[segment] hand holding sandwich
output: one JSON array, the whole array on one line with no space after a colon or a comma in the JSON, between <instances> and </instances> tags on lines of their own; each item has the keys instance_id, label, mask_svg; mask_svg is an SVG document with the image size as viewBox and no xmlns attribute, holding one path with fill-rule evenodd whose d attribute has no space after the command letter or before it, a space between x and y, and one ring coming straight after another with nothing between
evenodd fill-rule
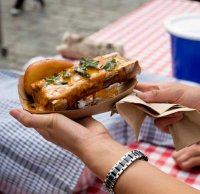
<instances>
[{"instance_id":1,"label":"hand holding sandwich","mask_svg":"<svg viewBox=\"0 0 200 194\"><path fill-rule=\"evenodd\" d=\"M10 114L21 123L25 126L30 128L34 128L47 140L56 144L61 147L62 147L78 155L81 148L86 146L82 144L87 144L87 146L92 146L89 144L98 139L105 136L109 136L104 127L97 121L90 117L80 120L79 123L71 120L64 116L56 113L52 114L46 114L40 115L36 114L32 114L22 109L18 108L19 109L14 109L10 111Z\"/></svg>"}]
</instances>

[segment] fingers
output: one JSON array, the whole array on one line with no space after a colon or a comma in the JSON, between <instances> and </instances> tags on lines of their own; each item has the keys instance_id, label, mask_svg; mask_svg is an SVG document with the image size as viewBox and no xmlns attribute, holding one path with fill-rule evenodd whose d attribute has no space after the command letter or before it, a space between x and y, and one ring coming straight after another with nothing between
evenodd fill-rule
<instances>
[{"instance_id":1,"label":"fingers","mask_svg":"<svg viewBox=\"0 0 200 194\"><path fill-rule=\"evenodd\" d=\"M195 167L200 166L200 156L196 157L193 157L186 161L180 164L180 165L182 169L187 171L190 170Z\"/></svg>"},{"instance_id":2,"label":"fingers","mask_svg":"<svg viewBox=\"0 0 200 194\"><path fill-rule=\"evenodd\" d=\"M10 111L10 113L13 117L25 126L28 127L34 128L46 139L62 147L72 151L77 150L78 144L77 142L80 142L83 138L87 139L88 129L79 124L60 114L36 114L32 114L28 112L21 109L14 109Z\"/></svg>"},{"instance_id":3,"label":"fingers","mask_svg":"<svg viewBox=\"0 0 200 194\"><path fill-rule=\"evenodd\" d=\"M55 129L56 131L64 134L66 131L75 137L75 133L76 135L78 130L79 131L78 135L84 134L87 132L89 132L97 130L97 132L100 130L105 131L105 129L103 125L102 124L91 117L86 118L78 121L80 123L77 123L62 115L58 114L38 114L32 114L22 109L13 109L9 112L13 117L25 126L30 128L41 129L49 131L51 134L55 133Z\"/></svg>"},{"instance_id":4,"label":"fingers","mask_svg":"<svg viewBox=\"0 0 200 194\"><path fill-rule=\"evenodd\" d=\"M160 89L159 84L150 84L142 83L138 83L135 88L136 89L142 92L145 92L153 90L159 90Z\"/></svg>"},{"instance_id":5,"label":"fingers","mask_svg":"<svg viewBox=\"0 0 200 194\"><path fill-rule=\"evenodd\" d=\"M53 126L53 118L52 114L44 115L40 115L32 114L22 109L13 109L10 111L10 115L12 116L21 123L25 126L31 128L42 128L44 129L48 128L52 128Z\"/></svg>"},{"instance_id":6,"label":"fingers","mask_svg":"<svg viewBox=\"0 0 200 194\"><path fill-rule=\"evenodd\" d=\"M189 170L194 167L199 166L200 166L200 145L194 145L183 149L179 151L174 153L173 156L174 159L179 167L184 170Z\"/></svg>"},{"instance_id":7,"label":"fingers","mask_svg":"<svg viewBox=\"0 0 200 194\"><path fill-rule=\"evenodd\" d=\"M160 102L165 102L163 103L172 102L170 103L176 102L179 97L179 93L175 93L170 90L172 89L164 89L160 90L153 90L142 93L142 92L137 93L137 96L146 102L153 102L151 103L155 102L159 103Z\"/></svg>"},{"instance_id":8,"label":"fingers","mask_svg":"<svg viewBox=\"0 0 200 194\"><path fill-rule=\"evenodd\" d=\"M10 112L11 116L12 116L22 124L27 127L31 128L35 128L38 133L43 136L46 140L51 141L52 141L51 134L49 130L49 129L53 127L53 117L50 115L34 115L28 112L23 110L24 109L12 109Z\"/></svg>"},{"instance_id":9,"label":"fingers","mask_svg":"<svg viewBox=\"0 0 200 194\"><path fill-rule=\"evenodd\" d=\"M158 84L149 84L139 83L138 85L137 83L136 89L138 90L137 95L140 98L146 102L152 102L176 103L182 96L184 92L183 88L181 87L175 87L175 85L174 83Z\"/></svg>"},{"instance_id":10,"label":"fingers","mask_svg":"<svg viewBox=\"0 0 200 194\"><path fill-rule=\"evenodd\" d=\"M183 161L186 160L191 157L200 156L200 145L199 145L193 144L195 145L190 146L173 153L173 157L175 160L179 160Z\"/></svg>"},{"instance_id":11,"label":"fingers","mask_svg":"<svg viewBox=\"0 0 200 194\"><path fill-rule=\"evenodd\" d=\"M177 165L183 170L188 171L195 167L200 166L200 156L196 157L193 157L185 161L179 162L177 162Z\"/></svg>"},{"instance_id":12,"label":"fingers","mask_svg":"<svg viewBox=\"0 0 200 194\"><path fill-rule=\"evenodd\" d=\"M183 114L180 112L176 112L178 113L175 113L166 117L162 118L155 119L154 124L160 129L165 132L169 132L168 126L173 124L179 121L183 118Z\"/></svg>"},{"instance_id":13,"label":"fingers","mask_svg":"<svg viewBox=\"0 0 200 194\"><path fill-rule=\"evenodd\" d=\"M75 136L74 134L76 130L79 130L79 134L85 133L86 130L87 129L82 126L66 117L60 114L55 113L53 114L32 114L22 109L14 109L10 111L10 114L17 120L25 126L30 128L41 129L55 135L56 133L60 135L63 134L68 133ZM39 131L38 131L39 133L41 132Z\"/></svg>"}]
</instances>

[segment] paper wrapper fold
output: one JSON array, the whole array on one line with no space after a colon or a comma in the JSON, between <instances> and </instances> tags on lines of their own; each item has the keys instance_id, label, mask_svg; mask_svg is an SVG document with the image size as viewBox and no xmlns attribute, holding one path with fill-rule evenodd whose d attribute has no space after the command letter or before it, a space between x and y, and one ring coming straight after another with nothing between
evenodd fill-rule
<instances>
[{"instance_id":1,"label":"paper wrapper fold","mask_svg":"<svg viewBox=\"0 0 200 194\"><path fill-rule=\"evenodd\" d=\"M200 140L200 113L194 109L188 108L177 104L161 103L146 103L136 96L134 92L133 92L118 102L116 104L116 108L118 112L127 122L134 130L137 138L139 137L140 130L143 122L146 116L150 116L154 118L159 118L167 116L173 113L180 112L184 113L183 119L178 122L170 127L170 132L172 136L176 150L179 150L183 148L193 144Z\"/></svg>"}]
</instances>

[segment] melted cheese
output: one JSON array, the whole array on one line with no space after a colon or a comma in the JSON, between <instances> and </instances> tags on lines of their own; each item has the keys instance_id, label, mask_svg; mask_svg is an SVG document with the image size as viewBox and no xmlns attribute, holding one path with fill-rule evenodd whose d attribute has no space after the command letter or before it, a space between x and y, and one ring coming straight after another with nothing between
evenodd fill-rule
<instances>
[{"instance_id":1,"label":"melted cheese","mask_svg":"<svg viewBox=\"0 0 200 194\"><path fill-rule=\"evenodd\" d=\"M87 70L86 73L87 73L91 76L95 75L93 74L98 74L100 70L95 68L91 68Z\"/></svg>"},{"instance_id":2,"label":"melted cheese","mask_svg":"<svg viewBox=\"0 0 200 194\"><path fill-rule=\"evenodd\" d=\"M116 97L118 95L118 91L117 87L113 87L111 88L105 89L98 91L95 95L96 98L101 98L105 99L112 98Z\"/></svg>"}]
</instances>

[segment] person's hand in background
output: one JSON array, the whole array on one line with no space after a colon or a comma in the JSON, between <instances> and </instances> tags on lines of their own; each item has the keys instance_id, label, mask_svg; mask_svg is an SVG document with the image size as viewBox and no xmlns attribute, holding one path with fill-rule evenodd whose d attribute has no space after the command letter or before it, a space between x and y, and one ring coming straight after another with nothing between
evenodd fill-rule
<instances>
[{"instance_id":1,"label":"person's hand in background","mask_svg":"<svg viewBox=\"0 0 200 194\"><path fill-rule=\"evenodd\" d=\"M196 144L189 147L187 147L179 151L173 153L173 157L176 162L177 165L183 170L188 171L195 167L200 166L200 145Z\"/></svg>"}]
</instances>

